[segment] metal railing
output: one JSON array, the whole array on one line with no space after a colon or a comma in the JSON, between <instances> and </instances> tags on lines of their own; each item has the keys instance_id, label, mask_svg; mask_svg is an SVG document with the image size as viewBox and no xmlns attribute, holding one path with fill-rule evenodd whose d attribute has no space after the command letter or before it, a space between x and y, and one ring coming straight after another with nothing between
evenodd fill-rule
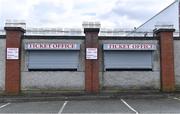
<instances>
[{"instance_id":1,"label":"metal railing","mask_svg":"<svg viewBox=\"0 0 180 114\"><path fill-rule=\"evenodd\" d=\"M6 34L4 30L0 30L0 35L5 35Z\"/></svg>"},{"instance_id":2,"label":"metal railing","mask_svg":"<svg viewBox=\"0 0 180 114\"><path fill-rule=\"evenodd\" d=\"M85 36L83 29L79 28L27 28L26 31L25 35L30 36ZM112 37L153 37L153 32L142 32L144 31L138 32L129 30L115 29L108 29L102 28L101 30L100 28L99 36ZM0 29L2 30L0 30L0 35L5 35L5 30ZM174 32L174 37L179 37L179 32Z\"/></svg>"},{"instance_id":3,"label":"metal railing","mask_svg":"<svg viewBox=\"0 0 180 114\"><path fill-rule=\"evenodd\" d=\"M20 27L25 29L26 31L25 35L32 36L85 36L84 32L84 28L100 28L99 36L112 37L153 37L153 30L145 31L138 31L135 29L116 28L101 28L101 24L98 22L83 22L82 26L84 27L82 28L26 28L26 24L25 21L21 20L6 20L5 27ZM155 25L156 30L157 29L161 28L165 28L172 29L173 27L173 25ZM0 35L5 35L5 31L4 30L0 30ZM179 32L175 32L174 35L175 37L179 37Z\"/></svg>"},{"instance_id":4,"label":"metal railing","mask_svg":"<svg viewBox=\"0 0 180 114\"><path fill-rule=\"evenodd\" d=\"M25 35L37 35L42 36L40 35L49 36L83 36L84 34L82 29L78 28L27 28Z\"/></svg>"}]
</instances>

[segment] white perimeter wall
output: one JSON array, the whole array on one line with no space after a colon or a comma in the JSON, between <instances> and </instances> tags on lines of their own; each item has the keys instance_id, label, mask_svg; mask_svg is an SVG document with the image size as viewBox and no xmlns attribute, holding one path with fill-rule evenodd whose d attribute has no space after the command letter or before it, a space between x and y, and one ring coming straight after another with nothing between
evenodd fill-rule
<instances>
[{"instance_id":1,"label":"white perimeter wall","mask_svg":"<svg viewBox=\"0 0 180 114\"><path fill-rule=\"evenodd\" d=\"M5 88L5 42L6 44L5 39L0 39L0 91L3 91Z\"/></svg>"}]
</instances>

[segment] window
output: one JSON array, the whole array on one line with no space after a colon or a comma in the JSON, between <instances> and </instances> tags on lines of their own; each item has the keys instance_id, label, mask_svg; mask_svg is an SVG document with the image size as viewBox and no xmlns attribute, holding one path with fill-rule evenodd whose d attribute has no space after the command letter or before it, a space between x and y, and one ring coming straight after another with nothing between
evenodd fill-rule
<instances>
[{"instance_id":1,"label":"window","mask_svg":"<svg viewBox=\"0 0 180 114\"><path fill-rule=\"evenodd\" d=\"M74 51L64 50L65 51L60 50L56 51L57 50L48 50L50 51L44 50L39 51L35 50L31 50L33 51L29 51L28 65L28 69L31 70L77 70L79 63L79 51L75 50L77 51L72 50Z\"/></svg>"},{"instance_id":2,"label":"window","mask_svg":"<svg viewBox=\"0 0 180 114\"><path fill-rule=\"evenodd\" d=\"M54 42L47 43L43 43L39 42L41 43L26 43L25 46L25 50L29 51L28 52L28 69L31 70L36 71L43 70L47 71L56 70L75 70L77 71L79 64L79 56L80 44L72 43L63 43L59 42L53 43Z\"/></svg>"},{"instance_id":3,"label":"window","mask_svg":"<svg viewBox=\"0 0 180 114\"><path fill-rule=\"evenodd\" d=\"M105 51L104 54L104 64L105 70L151 70L152 68L152 51Z\"/></svg>"}]
</instances>

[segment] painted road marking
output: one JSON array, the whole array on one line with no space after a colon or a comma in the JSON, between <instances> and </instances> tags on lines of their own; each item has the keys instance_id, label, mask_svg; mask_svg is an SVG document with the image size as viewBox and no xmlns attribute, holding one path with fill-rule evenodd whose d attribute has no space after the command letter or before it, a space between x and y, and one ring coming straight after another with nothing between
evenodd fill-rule
<instances>
[{"instance_id":1,"label":"painted road marking","mask_svg":"<svg viewBox=\"0 0 180 114\"><path fill-rule=\"evenodd\" d=\"M180 98L175 97L172 99L179 100L180 102Z\"/></svg>"},{"instance_id":2,"label":"painted road marking","mask_svg":"<svg viewBox=\"0 0 180 114\"><path fill-rule=\"evenodd\" d=\"M64 111L63 110L67 104L68 102L69 101L65 101L63 105L59 111L58 114L60 114Z\"/></svg>"},{"instance_id":3,"label":"painted road marking","mask_svg":"<svg viewBox=\"0 0 180 114\"><path fill-rule=\"evenodd\" d=\"M1 106L0 105L0 109L9 105L10 104L12 103L7 103L5 104Z\"/></svg>"},{"instance_id":4,"label":"painted road marking","mask_svg":"<svg viewBox=\"0 0 180 114\"><path fill-rule=\"evenodd\" d=\"M130 109L137 114L139 114L134 108L130 106L127 102L122 99L120 100Z\"/></svg>"}]
</instances>

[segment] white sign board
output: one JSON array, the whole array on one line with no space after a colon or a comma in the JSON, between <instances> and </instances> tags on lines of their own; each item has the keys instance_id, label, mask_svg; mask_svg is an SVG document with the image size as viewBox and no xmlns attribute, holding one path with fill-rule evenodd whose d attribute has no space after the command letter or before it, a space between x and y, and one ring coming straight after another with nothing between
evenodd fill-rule
<instances>
[{"instance_id":1,"label":"white sign board","mask_svg":"<svg viewBox=\"0 0 180 114\"><path fill-rule=\"evenodd\" d=\"M156 45L154 44L104 44L103 46L104 50L156 50Z\"/></svg>"},{"instance_id":2,"label":"white sign board","mask_svg":"<svg viewBox=\"0 0 180 114\"><path fill-rule=\"evenodd\" d=\"M17 48L7 48L7 59L19 59L19 49Z\"/></svg>"},{"instance_id":3,"label":"white sign board","mask_svg":"<svg viewBox=\"0 0 180 114\"><path fill-rule=\"evenodd\" d=\"M72 43L28 43L26 44L25 45L25 49L28 50L65 50L63 49L68 50L79 50L80 48L80 44Z\"/></svg>"},{"instance_id":4,"label":"white sign board","mask_svg":"<svg viewBox=\"0 0 180 114\"><path fill-rule=\"evenodd\" d=\"M86 59L97 59L97 48L86 48Z\"/></svg>"}]
</instances>

